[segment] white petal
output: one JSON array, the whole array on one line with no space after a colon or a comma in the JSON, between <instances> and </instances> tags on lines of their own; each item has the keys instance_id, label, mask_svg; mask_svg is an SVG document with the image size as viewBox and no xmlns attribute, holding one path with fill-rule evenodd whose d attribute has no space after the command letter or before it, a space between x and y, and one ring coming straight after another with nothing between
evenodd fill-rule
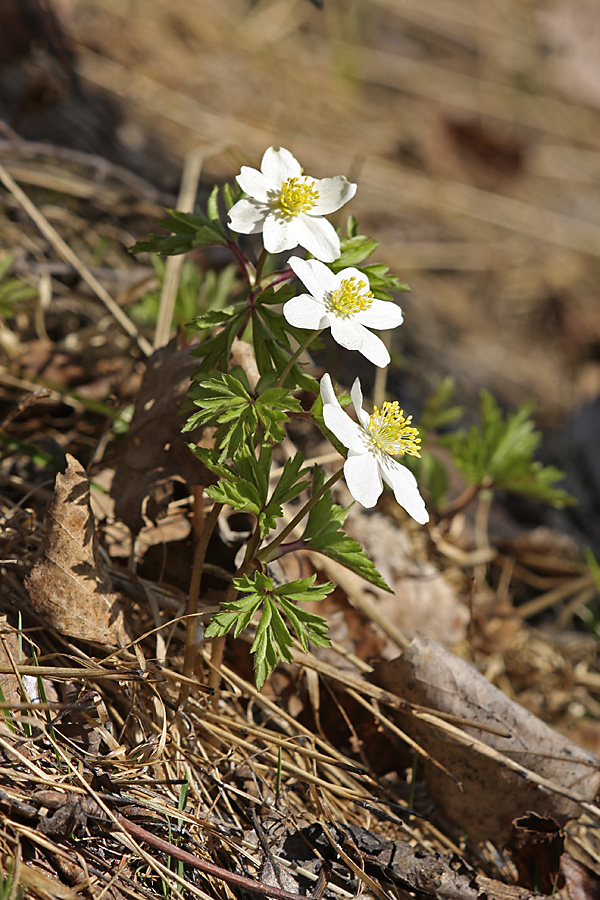
<instances>
[{"instance_id":1,"label":"white petal","mask_svg":"<svg viewBox=\"0 0 600 900\"><path fill-rule=\"evenodd\" d=\"M356 314L356 320L366 327L380 330L394 328L403 323L403 315L401 309L392 302L381 300L374 298L370 307Z\"/></svg>"},{"instance_id":2,"label":"white petal","mask_svg":"<svg viewBox=\"0 0 600 900\"><path fill-rule=\"evenodd\" d=\"M304 294L292 298L284 304L282 311L286 320L290 325L301 328L314 329L323 329L329 325L329 320L326 313L326 309L323 303L308 294Z\"/></svg>"},{"instance_id":3,"label":"white petal","mask_svg":"<svg viewBox=\"0 0 600 900\"><path fill-rule=\"evenodd\" d=\"M361 326L350 318L347 319L331 314L331 332L332 336L336 342L346 349L351 350L355 350L359 349L362 343L362 337L359 330Z\"/></svg>"},{"instance_id":4,"label":"white petal","mask_svg":"<svg viewBox=\"0 0 600 900\"><path fill-rule=\"evenodd\" d=\"M366 508L374 507L382 492L383 486L378 464L376 458L368 452L357 455L349 455L344 465L344 475L349 490L353 497Z\"/></svg>"},{"instance_id":5,"label":"white petal","mask_svg":"<svg viewBox=\"0 0 600 900\"><path fill-rule=\"evenodd\" d=\"M272 189L268 181L261 172L253 168L243 166L239 174L236 178L239 185L244 192L254 199L259 201L265 203L269 200L269 193Z\"/></svg>"},{"instance_id":6,"label":"white petal","mask_svg":"<svg viewBox=\"0 0 600 900\"><path fill-rule=\"evenodd\" d=\"M317 180L315 186L319 193L319 197L308 215L327 215L337 210L352 198L355 194L357 189L357 185L350 182L343 176L336 176L332 178L326 178Z\"/></svg>"},{"instance_id":7,"label":"white petal","mask_svg":"<svg viewBox=\"0 0 600 900\"><path fill-rule=\"evenodd\" d=\"M278 215L268 214L263 225L263 241L265 249L270 253L278 253L284 250L292 249L298 245L298 241L293 226L295 221Z\"/></svg>"},{"instance_id":8,"label":"white petal","mask_svg":"<svg viewBox=\"0 0 600 900\"><path fill-rule=\"evenodd\" d=\"M294 229L297 239L297 243L304 247L319 260L326 262L332 262L340 256L340 240L334 228L326 219L318 217L311 217L301 212L294 218Z\"/></svg>"},{"instance_id":9,"label":"white petal","mask_svg":"<svg viewBox=\"0 0 600 900\"><path fill-rule=\"evenodd\" d=\"M293 256L288 259L288 264L303 283L312 296L320 300L324 299L325 295L337 289L337 278L331 270L323 263L317 260L305 260L299 257Z\"/></svg>"},{"instance_id":10,"label":"white petal","mask_svg":"<svg viewBox=\"0 0 600 900\"><path fill-rule=\"evenodd\" d=\"M337 288L341 287L342 281L354 278L358 282L364 282L365 286L362 292L363 294L369 290L370 286L368 277L358 269L354 267L348 267L339 271L336 276L337 280Z\"/></svg>"},{"instance_id":11,"label":"white petal","mask_svg":"<svg viewBox=\"0 0 600 900\"><path fill-rule=\"evenodd\" d=\"M351 398L360 424L365 428L367 427L370 419L369 415L363 408L363 396L359 378L357 377L354 382L351 391Z\"/></svg>"},{"instance_id":12,"label":"white petal","mask_svg":"<svg viewBox=\"0 0 600 900\"><path fill-rule=\"evenodd\" d=\"M269 208L251 199L242 199L235 204L229 211L229 225L234 232L246 234L253 234L258 233L263 230L265 220L269 212Z\"/></svg>"},{"instance_id":13,"label":"white petal","mask_svg":"<svg viewBox=\"0 0 600 900\"><path fill-rule=\"evenodd\" d=\"M362 342L358 348L359 352L375 365L381 368L385 367L389 364L391 360L389 352L385 344L378 336L374 334L357 322L356 326L360 331Z\"/></svg>"},{"instance_id":14,"label":"white petal","mask_svg":"<svg viewBox=\"0 0 600 900\"><path fill-rule=\"evenodd\" d=\"M339 405L325 403L323 409L323 415L326 426L337 438L340 442L350 450L353 450L358 453L365 453L365 448L364 433L362 428L343 411Z\"/></svg>"},{"instance_id":15,"label":"white petal","mask_svg":"<svg viewBox=\"0 0 600 900\"><path fill-rule=\"evenodd\" d=\"M321 377L320 388L320 393L323 404L330 404L341 409L341 408L333 387L330 375L326 373Z\"/></svg>"},{"instance_id":16,"label":"white petal","mask_svg":"<svg viewBox=\"0 0 600 900\"><path fill-rule=\"evenodd\" d=\"M261 170L263 174L272 186L279 190L283 182L290 178L295 177L300 178L302 171L300 164L291 153L287 149L270 147L264 153L261 164Z\"/></svg>"},{"instance_id":17,"label":"white petal","mask_svg":"<svg viewBox=\"0 0 600 900\"><path fill-rule=\"evenodd\" d=\"M380 367L386 367L390 362L390 355L382 340L373 334L356 321L355 316L351 319L344 319L331 315L331 333L335 341L345 348L351 350L357 350L361 353L371 362Z\"/></svg>"},{"instance_id":18,"label":"white petal","mask_svg":"<svg viewBox=\"0 0 600 900\"><path fill-rule=\"evenodd\" d=\"M387 455L384 460L380 463L384 480L392 487L396 500L406 511L409 515L422 525L430 520L423 500L419 492L416 479L410 470Z\"/></svg>"}]
</instances>

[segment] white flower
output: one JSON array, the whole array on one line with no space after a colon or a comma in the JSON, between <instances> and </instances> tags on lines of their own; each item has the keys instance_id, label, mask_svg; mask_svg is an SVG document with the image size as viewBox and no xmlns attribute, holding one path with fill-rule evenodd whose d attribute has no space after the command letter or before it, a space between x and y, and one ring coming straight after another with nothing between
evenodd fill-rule
<instances>
[{"instance_id":1,"label":"white flower","mask_svg":"<svg viewBox=\"0 0 600 900\"><path fill-rule=\"evenodd\" d=\"M246 166L242 167L237 182L248 197L237 202L229 211L230 227L238 233L253 234L262 232L265 249L271 253L278 253L300 245L317 258L330 263L340 256L340 240L333 226L322 217L337 210L354 196L357 187L342 176L318 180L304 175L301 166L287 149L270 147L263 155L260 171Z\"/></svg>"},{"instance_id":2,"label":"white flower","mask_svg":"<svg viewBox=\"0 0 600 900\"><path fill-rule=\"evenodd\" d=\"M350 393L359 422L354 421L344 412L337 399L329 375L325 374L321 380L320 391L323 402L323 412L325 424L349 451L344 467L344 474L348 488L354 499L367 508L374 506L383 490L382 478L393 489L396 500L418 523L424 524L430 519L415 478L411 471L392 458L391 454L401 454L420 455L418 431L410 425L412 416L405 419L397 403L384 402L381 411L375 407L371 417L362 408L363 399L359 379L355 381Z\"/></svg>"},{"instance_id":3,"label":"white flower","mask_svg":"<svg viewBox=\"0 0 600 900\"><path fill-rule=\"evenodd\" d=\"M335 274L324 264L316 260L304 260L298 257L291 257L288 263L310 292L293 298L283 305L283 314L291 325L312 330L330 327L333 339L346 349L360 351L369 361L382 368L390 363L390 355L382 340L370 332L368 328L383 329L394 328L403 322L402 311L394 303L376 299L369 289L368 278L355 267L346 268Z\"/></svg>"}]
</instances>

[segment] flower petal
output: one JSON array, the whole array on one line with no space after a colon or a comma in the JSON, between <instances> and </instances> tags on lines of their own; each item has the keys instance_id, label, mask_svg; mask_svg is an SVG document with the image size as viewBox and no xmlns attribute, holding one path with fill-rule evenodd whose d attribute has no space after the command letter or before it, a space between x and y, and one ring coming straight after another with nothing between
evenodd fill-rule
<instances>
[{"instance_id":1,"label":"flower petal","mask_svg":"<svg viewBox=\"0 0 600 900\"><path fill-rule=\"evenodd\" d=\"M330 404L341 409L341 408L333 387L330 375L326 373L321 377L320 388L320 393L323 404Z\"/></svg>"},{"instance_id":2,"label":"flower petal","mask_svg":"<svg viewBox=\"0 0 600 900\"><path fill-rule=\"evenodd\" d=\"M229 211L229 225L232 230L238 233L249 234L254 234L262 231L265 220L269 212L269 208L251 199L242 199L235 204Z\"/></svg>"},{"instance_id":3,"label":"flower petal","mask_svg":"<svg viewBox=\"0 0 600 900\"><path fill-rule=\"evenodd\" d=\"M340 442L350 450L360 453L365 453L365 442L363 429L343 411L339 405L325 403L323 409L323 415L326 426L337 438Z\"/></svg>"},{"instance_id":4,"label":"flower petal","mask_svg":"<svg viewBox=\"0 0 600 900\"><path fill-rule=\"evenodd\" d=\"M317 260L305 260L299 257L293 256L288 259L288 264L303 283L311 295L318 300L323 300L325 295L337 289L337 276L323 263Z\"/></svg>"},{"instance_id":5,"label":"flower petal","mask_svg":"<svg viewBox=\"0 0 600 900\"><path fill-rule=\"evenodd\" d=\"M240 173L236 178L239 185L244 192L254 199L259 201L265 203L269 200L269 194L272 189L271 185L262 172L250 167L242 166Z\"/></svg>"},{"instance_id":6,"label":"flower petal","mask_svg":"<svg viewBox=\"0 0 600 900\"><path fill-rule=\"evenodd\" d=\"M430 520L423 500L419 492L416 479L410 470L391 457L386 456L380 463L383 478L392 488L397 501L406 511L412 517L420 524L424 525Z\"/></svg>"},{"instance_id":7,"label":"flower petal","mask_svg":"<svg viewBox=\"0 0 600 900\"><path fill-rule=\"evenodd\" d=\"M261 163L261 171L271 185L279 191L283 182L290 178L294 177L299 178L303 172L299 162L295 158L288 149L269 147L264 154Z\"/></svg>"},{"instance_id":8,"label":"flower petal","mask_svg":"<svg viewBox=\"0 0 600 900\"><path fill-rule=\"evenodd\" d=\"M329 321L324 304L315 298L307 294L303 294L292 298L284 304L282 311L286 320L290 325L301 328L313 329L323 329L329 325Z\"/></svg>"},{"instance_id":9,"label":"flower petal","mask_svg":"<svg viewBox=\"0 0 600 900\"><path fill-rule=\"evenodd\" d=\"M368 328L374 328L380 330L398 327L403 321L403 315L401 309L392 302L381 300L374 298L370 307L356 314L356 320L361 324Z\"/></svg>"},{"instance_id":10,"label":"flower petal","mask_svg":"<svg viewBox=\"0 0 600 900\"><path fill-rule=\"evenodd\" d=\"M337 283L335 288L340 288L343 281L354 278L356 282L364 282L365 286L362 292L363 293L367 292L370 287L369 279L365 274L355 267L348 267L339 271L336 275Z\"/></svg>"},{"instance_id":11,"label":"flower petal","mask_svg":"<svg viewBox=\"0 0 600 900\"><path fill-rule=\"evenodd\" d=\"M275 215L270 213L266 217L263 227L263 241L265 249L270 253L274 254L287 250L292 249L298 245L298 241L296 235L294 226L295 224L294 220L279 215Z\"/></svg>"},{"instance_id":12,"label":"flower petal","mask_svg":"<svg viewBox=\"0 0 600 900\"><path fill-rule=\"evenodd\" d=\"M355 317L347 318L335 317L331 314L330 318L331 326L331 333L335 341L345 348L351 350L357 350L361 353L371 362L380 367L386 367L390 361L390 355L382 340L362 326Z\"/></svg>"},{"instance_id":13,"label":"flower petal","mask_svg":"<svg viewBox=\"0 0 600 900\"><path fill-rule=\"evenodd\" d=\"M346 349L351 350L355 350L360 349L363 341L360 331L362 326L355 322L353 318L345 318L332 314L331 317L331 332L332 336L336 342Z\"/></svg>"},{"instance_id":14,"label":"flower petal","mask_svg":"<svg viewBox=\"0 0 600 900\"><path fill-rule=\"evenodd\" d=\"M335 177L316 180L315 188L319 193L319 197L308 215L327 215L337 210L352 198L355 194L357 189L357 185L350 182L343 176L335 176Z\"/></svg>"},{"instance_id":15,"label":"flower petal","mask_svg":"<svg viewBox=\"0 0 600 900\"><path fill-rule=\"evenodd\" d=\"M368 330L357 321L356 326L360 331L362 342L358 348L359 352L375 365L381 368L388 366L391 360L389 352L384 342L379 337Z\"/></svg>"},{"instance_id":16,"label":"flower petal","mask_svg":"<svg viewBox=\"0 0 600 900\"><path fill-rule=\"evenodd\" d=\"M367 508L374 507L383 490L383 485L376 457L368 452L361 454L349 455L344 465L344 475L349 490L354 499Z\"/></svg>"},{"instance_id":17,"label":"flower petal","mask_svg":"<svg viewBox=\"0 0 600 900\"><path fill-rule=\"evenodd\" d=\"M360 424L365 428L367 427L370 419L369 415L363 408L363 396L359 378L357 377L354 382L351 391L351 398Z\"/></svg>"},{"instance_id":18,"label":"flower petal","mask_svg":"<svg viewBox=\"0 0 600 900\"><path fill-rule=\"evenodd\" d=\"M318 259L324 262L332 262L340 256L340 240L335 230L329 221L323 218L309 216L303 212L294 217L294 230L298 243Z\"/></svg>"}]
</instances>

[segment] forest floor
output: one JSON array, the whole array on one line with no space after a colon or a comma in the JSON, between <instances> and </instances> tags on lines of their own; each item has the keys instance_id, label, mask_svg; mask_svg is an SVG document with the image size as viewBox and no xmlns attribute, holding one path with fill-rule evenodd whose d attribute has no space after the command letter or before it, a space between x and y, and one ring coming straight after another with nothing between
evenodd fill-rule
<instances>
[{"instance_id":1,"label":"forest floor","mask_svg":"<svg viewBox=\"0 0 600 900\"><path fill-rule=\"evenodd\" d=\"M598 559L600 555L600 359L600 124L594 3L448 0L341 3L292 0L190 4L181 0L60 0L63 36L21 61L0 66L0 301L0 515L2 627L0 653L0 838L1 896L59 897L249 896L386 897L525 898L536 892L582 899L597 896L600 862L597 754L600 750ZM194 546L207 511L199 468L182 441L180 412L193 368L185 325L209 299L235 289L236 273L220 249L194 253L179 274L173 330L156 325L168 286L161 263L127 251L201 181L200 202L213 180L231 179L272 144L286 146L317 176L344 173L360 185L351 212L379 245L376 256L410 285L387 388L418 413L449 375L468 425L477 421L479 390L486 387L507 411L533 399L545 462L561 466L578 505L561 510L485 493L461 505L465 482L440 450L450 478L443 503L429 498L431 525L419 528L384 497L374 513L352 508L347 529L365 548L394 590L387 595L317 555L297 555L280 575L289 580L314 573L338 585L319 610L329 622L333 646L280 665L259 693L254 687L248 639L227 646L218 704L208 690L210 652L200 645L193 679L182 680L185 611ZM231 515L210 547L201 619L211 619L247 534L245 517ZM314 460L324 453L316 437L295 431L288 442Z\"/></svg>"}]
</instances>

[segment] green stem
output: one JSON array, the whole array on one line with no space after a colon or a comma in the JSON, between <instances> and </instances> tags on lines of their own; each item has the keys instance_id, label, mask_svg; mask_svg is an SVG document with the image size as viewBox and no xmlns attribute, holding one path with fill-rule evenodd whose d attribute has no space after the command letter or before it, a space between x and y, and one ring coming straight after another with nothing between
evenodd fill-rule
<instances>
[{"instance_id":1,"label":"green stem","mask_svg":"<svg viewBox=\"0 0 600 900\"><path fill-rule=\"evenodd\" d=\"M261 562L265 563L272 559L276 550L279 546L305 517L327 491L331 489L336 482L340 479L343 474L343 465L322 487L320 490L315 493L275 539L256 554L256 558Z\"/></svg>"},{"instance_id":2,"label":"green stem","mask_svg":"<svg viewBox=\"0 0 600 900\"><path fill-rule=\"evenodd\" d=\"M318 334L320 333L321 329L317 329L312 331L303 343L299 346L286 365L277 382L276 387L282 387L287 376L298 359Z\"/></svg>"},{"instance_id":3,"label":"green stem","mask_svg":"<svg viewBox=\"0 0 600 900\"><path fill-rule=\"evenodd\" d=\"M183 673L186 678L191 678L193 671L197 645L196 633L197 629L197 617L202 573L209 541L222 508L222 504L217 503L213 507L206 520L196 547L191 575L186 614L186 630L185 651ZM179 701L180 707L184 704L188 696L190 687L188 683L182 682L180 690Z\"/></svg>"}]
</instances>

